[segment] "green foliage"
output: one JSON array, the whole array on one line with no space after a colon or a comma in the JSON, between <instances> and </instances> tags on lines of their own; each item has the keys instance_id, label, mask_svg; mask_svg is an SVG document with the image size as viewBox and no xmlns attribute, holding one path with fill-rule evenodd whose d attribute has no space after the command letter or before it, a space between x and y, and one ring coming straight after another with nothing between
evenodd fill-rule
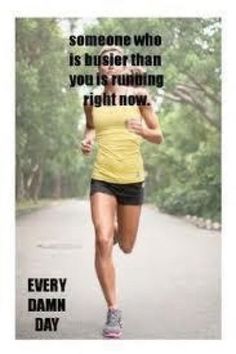
<instances>
[{"instance_id":1,"label":"green foliage","mask_svg":"<svg viewBox=\"0 0 236 354\"><path fill-rule=\"evenodd\" d=\"M143 34L147 32L154 35L161 34L163 43L161 47L141 47L142 54L162 54L163 68L148 67L148 73L164 73L165 77L164 98L159 115L161 126L166 140L159 146L143 141L142 148L147 175L146 182L146 196L148 201L155 202L162 211L177 214L194 214L220 221L220 209L221 201L220 191L221 179L220 170L221 80L221 24L218 18L159 18L99 18L96 22L83 25L84 34ZM39 165L43 175L40 196L46 197L55 196L58 186L62 197L86 196L88 192L90 174L95 154L90 157L83 157L76 148L76 144L82 139L83 128L78 130L78 124L83 117L77 92L66 87L69 72L84 73L93 73L96 68L68 67L68 51L82 55L86 51L92 54L97 54L99 48L68 48L68 43L55 19L18 19L16 23L16 131L17 191L23 185L27 190L27 182L32 174L35 166ZM135 52L141 49L130 46L126 51ZM155 87L149 89L154 97L158 94ZM76 21L72 18L75 31Z\"/></svg>"},{"instance_id":2,"label":"green foliage","mask_svg":"<svg viewBox=\"0 0 236 354\"><path fill-rule=\"evenodd\" d=\"M78 174L70 188L72 194L76 195L80 189L78 177L80 173L77 167L82 159L75 147L78 139L78 120L82 117L78 94L66 87L68 73L67 58L65 53L66 47L66 42L55 20L51 19L18 19L16 23L16 111L16 146L17 168L17 192L19 197L19 190L23 188L23 197L33 198L32 191L28 186L35 174L34 172L38 165L42 177L41 182L36 177L36 182L39 186L40 196L51 196L53 188L49 190L47 186L52 185L55 178L60 174L67 181L70 173Z\"/></svg>"},{"instance_id":3,"label":"green foliage","mask_svg":"<svg viewBox=\"0 0 236 354\"><path fill-rule=\"evenodd\" d=\"M189 214L201 216L220 221L220 215L221 197L220 154L219 135L218 131L211 129L207 129L201 120L196 120L193 125L194 116L194 112L189 111L182 107L176 107L174 112L167 114L163 119L162 124L164 132L166 136L165 143L160 146L156 149L152 149L150 157L150 146L145 143L143 150L145 158L145 165L148 172L148 199L156 203L160 209L169 213L184 215Z\"/></svg>"}]
</instances>

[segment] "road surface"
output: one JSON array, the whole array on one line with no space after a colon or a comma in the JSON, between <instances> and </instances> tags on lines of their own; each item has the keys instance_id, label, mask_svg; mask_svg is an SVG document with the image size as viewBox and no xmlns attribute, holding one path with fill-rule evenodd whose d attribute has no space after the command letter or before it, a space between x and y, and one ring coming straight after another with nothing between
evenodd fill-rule
<instances>
[{"instance_id":1,"label":"road surface","mask_svg":"<svg viewBox=\"0 0 236 354\"><path fill-rule=\"evenodd\" d=\"M132 254L123 254L117 244L114 249L114 257L117 270L117 278L119 293L119 300L124 322L123 339L221 339L221 310L220 281L221 241L219 232L199 229L185 220L162 213L150 205L144 205L136 244ZM101 331L106 315L106 306L94 271L94 240L93 229L90 218L89 201L72 199L61 202L17 219L16 246L17 259L16 270L16 339L101 339ZM28 278L67 278L65 293L29 293L27 286ZM27 312L28 298L57 297L66 297L66 312ZM45 327L46 331L35 331L35 317L59 317L57 332L50 331Z\"/></svg>"}]
</instances>

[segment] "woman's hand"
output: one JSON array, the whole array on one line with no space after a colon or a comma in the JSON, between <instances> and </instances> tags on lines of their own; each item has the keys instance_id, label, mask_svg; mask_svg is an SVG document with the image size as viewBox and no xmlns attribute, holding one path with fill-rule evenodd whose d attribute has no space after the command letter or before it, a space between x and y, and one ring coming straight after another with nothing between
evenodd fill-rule
<instances>
[{"instance_id":1,"label":"woman's hand","mask_svg":"<svg viewBox=\"0 0 236 354\"><path fill-rule=\"evenodd\" d=\"M94 141L94 140L90 138L85 138L81 143L81 150L83 154L87 155L91 153L93 147Z\"/></svg>"},{"instance_id":2,"label":"woman's hand","mask_svg":"<svg viewBox=\"0 0 236 354\"><path fill-rule=\"evenodd\" d=\"M129 131L137 134L143 137L144 135L144 133L145 127L144 127L140 118L133 118L126 121L126 126Z\"/></svg>"},{"instance_id":3,"label":"woman's hand","mask_svg":"<svg viewBox=\"0 0 236 354\"><path fill-rule=\"evenodd\" d=\"M126 121L126 126L130 132L131 132L135 133L148 141L159 144L162 142L163 142L163 136L159 127L148 128L145 122L140 120L141 119L134 119L134 118Z\"/></svg>"}]
</instances>

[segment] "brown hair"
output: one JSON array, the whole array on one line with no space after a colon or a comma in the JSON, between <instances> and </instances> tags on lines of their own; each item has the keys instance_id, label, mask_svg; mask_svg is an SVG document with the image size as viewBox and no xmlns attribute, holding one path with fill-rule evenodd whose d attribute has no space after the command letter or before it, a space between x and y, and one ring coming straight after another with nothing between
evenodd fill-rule
<instances>
[{"instance_id":1,"label":"brown hair","mask_svg":"<svg viewBox=\"0 0 236 354\"><path fill-rule=\"evenodd\" d=\"M125 68L124 73L126 74L133 75L133 76L137 74L137 75L139 74L141 75L145 73L146 71L146 69L140 66L127 65ZM117 51L120 55L124 55L124 51L122 47L113 45L112 46L106 45L107 46L103 46L99 53L99 55L102 55L108 52L113 51ZM136 85L133 86L136 87Z\"/></svg>"},{"instance_id":2,"label":"brown hair","mask_svg":"<svg viewBox=\"0 0 236 354\"><path fill-rule=\"evenodd\" d=\"M106 52L115 51L119 52L119 54L123 55L124 53L124 51L122 47L113 45L111 46L105 45L107 46L103 46L99 53L99 55L102 55L106 53Z\"/></svg>"}]
</instances>

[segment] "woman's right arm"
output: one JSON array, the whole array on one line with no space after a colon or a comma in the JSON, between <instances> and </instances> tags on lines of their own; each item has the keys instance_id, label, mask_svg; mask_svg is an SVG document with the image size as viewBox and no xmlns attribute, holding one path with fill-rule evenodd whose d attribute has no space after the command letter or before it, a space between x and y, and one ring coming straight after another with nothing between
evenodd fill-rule
<instances>
[{"instance_id":1,"label":"woman's right arm","mask_svg":"<svg viewBox=\"0 0 236 354\"><path fill-rule=\"evenodd\" d=\"M84 138L81 143L81 151L85 154L89 154L92 150L95 138L95 131L93 123L92 110L92 106L84 106L84 110L86 119L86 123L84 135Z\"/></svg>"}]
</instances>

